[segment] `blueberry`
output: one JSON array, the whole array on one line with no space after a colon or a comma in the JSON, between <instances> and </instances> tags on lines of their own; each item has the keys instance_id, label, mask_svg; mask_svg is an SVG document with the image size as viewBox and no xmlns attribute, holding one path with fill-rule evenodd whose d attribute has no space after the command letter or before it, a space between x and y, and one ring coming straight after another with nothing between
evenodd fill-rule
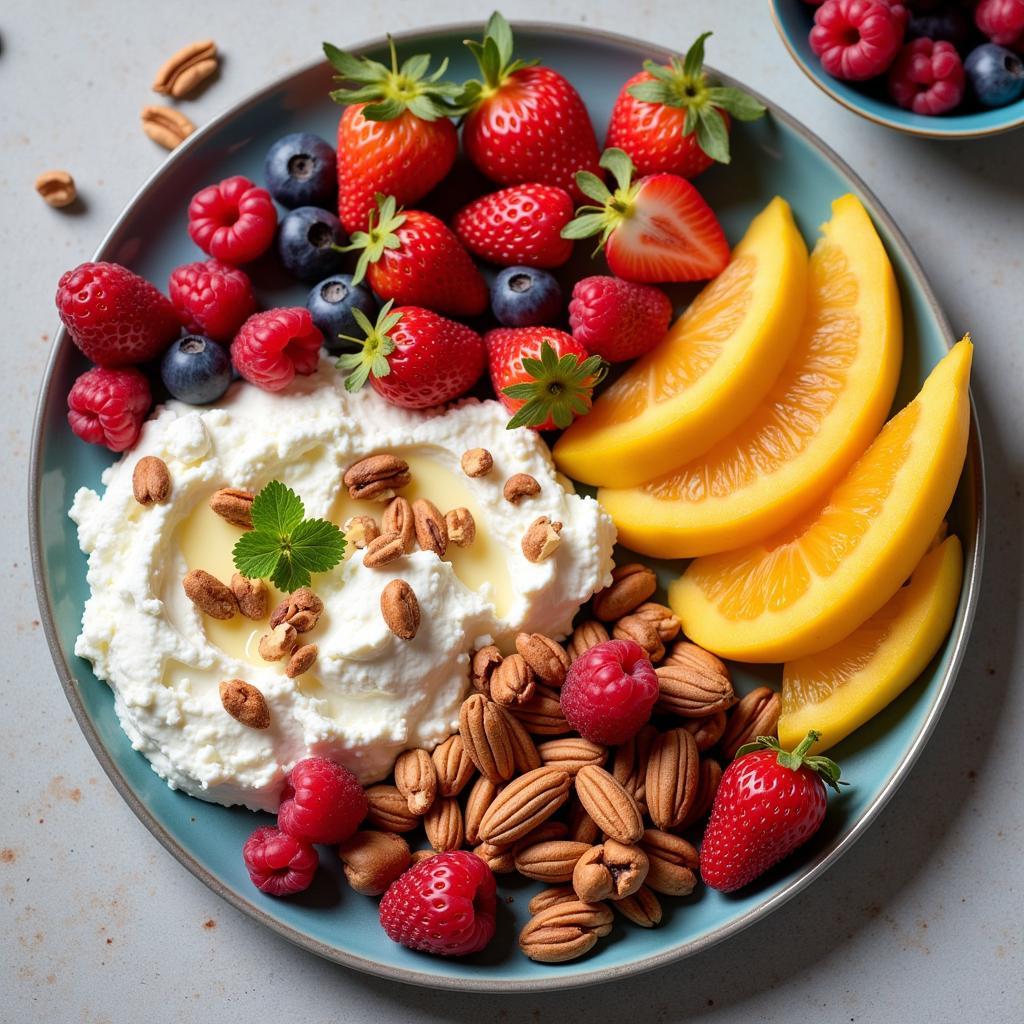
<instances>
[{"instance_id":1,"label":"blueberry","mask_svg":"<svg viewBox=\"0 0 1024 1024\"><path fill-rule=\"evenodd\" d=\"M319 136L308 133L293 133L280 138L270 148L265 159L264 171L267 188L276 200L286 207L312 206L333 207L336 191L336 155L331 146Z\"/></svg>"},{"instance_id":2,"label":"blueberry","mask_svg":"<svg viewBox=\"0 0 1024 1024\"><path fill-rule=\"evenodd\" d=\"M965 60L964 68L974 94L982 105L988 107L1001 107L1018 100L1024 93L1024 63L1019 56L1006 48L992 43L986 43L973 49Z\"/></svg>"},{"instance_id":3,"label":"blueberry","mask_svg":"<svg viewBox=\"0 0 1024 1024\"><path fill-rule=\"evenodd\" d=\"M215 401L223 395L232 381L232 365L226 348L202 335L187 335L172 344L163 357L160 370L163 383L173 397L190 404L201 405Z\"/></svg>"},{"instance_id":4,"label":"blueberry","mask_svg":"<svg viewBox=\"0 0 1024 1024\"><path fill-rule=\"evenodd\" d=\"M494 315L503 325L513 327L546 325L558 318L562 307L562 292L557 280L548 272L530 267L507 267L497 275L491 287L491 304Z\"/></svg>"},{"instance_id":5,"label":"blueberry","mask_svg":"<svg viewBox=\"0 0 1024 1024\"><path fill-rule=\"evenodd\" d=\"M926 38L951 42L961 53L968 46L974 33L973 19L961 8L951 4L912 13L907 28L907 39Z\"/></svg>"},{"instance_id":6,"label":"blueberry","mask_svg":"<svg viewBox=\"0 0 1024 1024\"><path fill-rule=\"evenodd\" d=\"M327 350L336 354L346 347L338 336L362 337L363 333L351 312L354 307L360 309L372 323L375 319L378 307L372 292L363 284L353 285L351 275L335 275L320 282L309 293L306 304L314 323L324 336Z\"/></svg>"},{"instance_id":7,"label":"blueberry","mask_svg":"<svg viewBox=\"0 0 1024 1024\"><path fill-rule=\"evenodd\" d=\"M303 281L316 281L339 271L345 263L345 256L334 247L347 244L347 239L337 217L328 211L314 207L304 206L291 211L281 220L278 237L278 251L285 268L289 273Z\"/></svg>"}]
</instances>

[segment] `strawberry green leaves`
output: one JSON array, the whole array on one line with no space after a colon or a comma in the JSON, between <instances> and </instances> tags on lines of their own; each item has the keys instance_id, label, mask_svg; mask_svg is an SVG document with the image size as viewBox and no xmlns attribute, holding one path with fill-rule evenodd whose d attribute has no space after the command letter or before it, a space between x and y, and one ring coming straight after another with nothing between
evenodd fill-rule
<instances>
[{"instance_id":1,"label":"strawberry green leaves","mask_svg":"<svg viewBox=\"0 0 1024 1024\"><path fill-rule=\"evenodd\" d=\"M511 399L525 401L507 424L507 429L538 426L550 418L559 430L568 427L575 417L589 413L593 388L606 376L608 367L598 356L591 356L581 361L575 354L557 355L552 345L545 341L541 348L540 359L525 357L522 361L523 368L532 379L503 388L502 393Z\"/></svg>"},{"instance_id":2,"label":"strawberry green leaves","mask_svg":"<svg viewBox=\"0 0 1024 1024\"><path fill-rule=\"evenodd\" d=\"M297 493L279 481L271 481L255 497L252 504L253 529L243 533L233 548L234 565L240 574L251 579L268 578L282 591L291 592L310 583L312 573L329 571L341 561L345 550L345 537L336 525L326 520L305 518L304 506Z\"/></svg>"},{"instance_id":3,"label":"strawberry green leaves","mask_svg":"<svg viewBox=\"0 0 1024 1024\"><path fill-rule=\"evenodd\" d=\"M360 251L352 282L354 286L363 280L370 265L379 261L387 249L397 249L401 247L401 241L396 232L407 220L406 216L398 209L396 199L392 196L385 196L379 193L376 196L377 210L370 210L367 231L358 231L352 234L349 246L337 247L339 252Z\"/></svg>"},{"instance_id":4,"label":"strawberry green leaves","mask_svg":"<svg viewBox=\"0 0 1024 1024\"><path fill-rule=\"evenodd\" d=\"M485 28L485 35L482 41L464 40L465 45L473 54L479 64L482 81L474 80L467 81L462 88L456 102L458 109L464 112L474 109L484 96L500 88L509 75L523 68L536 65L538 61L524 61L514 58L514 41L512 31L507 20L496 10L489 19Z\"/></svg>"},{"instance_id":5,"label":"strawberry green leaves","mask_svg":"<svg viewBox=\"0 0 1024 1024\"><path fill-rule=\"evenodd\" d=\"M673 56L667 66L649 60L644 62L643 68L652 78L629 87L629 95L642 102L675 107L687 111L683 126L684 137L696 133L697 143L706 154L717 162L726 163L730 161L728 128L722 111L741 122L759 119L765 112L764 106L752 96L738 89L714 84L708 81L704 68L704 42L712 33L704 32L692 45L683 59Z\"/></svg>"},{"instance_id":6,"label":"strawberry green leaves","mask_svg":"<svg viewBox=\"0 0 1024 1024\"><path fill-rule=\"evenodd\" d=\"M353 307L352 313L365 337L361 338L344 335L339 336L344 340L350 341L360 346L360 351L343 354L336 362L337 369L350 371L344 380L346 390L354 393L363 387L371 375L382 377L391 373L387 357L395 350L395 344L388 334L401 321L402 313L391 313L393 301L389 301L380 310L376 323L372 324L362 311Z\"/></svg>"},{"instance_id":7,"label":"strawberry green leaves","mask_svg":"<svg viewBox=\"0 0 1024 1024\"><path fill-rule=\"evenodd\" d=\"M622 221L631 211L636 191L632 184L632 179L635 169L630 157L621 149L609 148L600 157L600 167L610 171L617 187L614 194L601 179L587 171L577 172L576 179L578 188L596 204L579 206L576 216L561 232L562 237L570 239L581 239L596 235L600 236L595 255Z\"/></svg>"},{"instance_id":8,"label":"strawberry green leaves","mask_svg":"<svg viewBox=\"0 0 1024 1024\"><path fill-rule=\"evenodd\" d=\"M800 767L805 766L816 772L826 784L838 792L840 786L849 784L840 780L841 769L836 762L822 755L812 755L808 756L807 752L822 735L812 729L795 749L787 752L775 737L759 736L752 742L741 746L735 755L737 759L746 754L759 750L771 750L777 753L777 764L796 772Z\"/></svg>"}]
</instances>

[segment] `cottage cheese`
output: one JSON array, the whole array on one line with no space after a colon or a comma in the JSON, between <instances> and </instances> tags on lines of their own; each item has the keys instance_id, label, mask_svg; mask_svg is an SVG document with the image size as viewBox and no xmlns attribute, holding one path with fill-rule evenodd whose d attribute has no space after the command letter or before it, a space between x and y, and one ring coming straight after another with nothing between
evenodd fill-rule
<instances>
[{"instance_id":1,"label":"cottage cheese","mask_svg":"<svg viewBox=\"0 0 1024 1024\"><path fill-rule=\"evenodd\" d=\"M318 753L344 762L366 783L385 777L401 749L435 745L456 729L472 648L493 640L507 648L520 629L564 637L582 602L610 580L614 527L595 501L562 488L543 440L530 430L505 430L506 412L497 402L468 400L444 412L412 413L387 404L371 390L348 394L326 358L317 371L276 396L236 383L217 407L201 409L170 401L147 423L137 446L103 474L104 493L79 489L70 511L88 559L89 597L76 650L113 689L118 717L132 743L172 787L213 802L274 811L284 774L300 758ZM225 485L254 490L279 478L300 493L308 515L341 521L354 512L381 513L382 506L351 502L340 481L346 466L379 450L408 459L415 479L408 493L429 496L442 509L470 506L479 534L471 548L451 550L445 562L421 550L379 570L362 565L363 552L353 552L337 570L314 577L313 586L326 605L320 624L303 639L319 644L319 658L310 672L294 681L252 652L264 625L237 617L227 624L205 618L185 597L180 583L187 570L201 567L227 581L235 531L206 508L209 495ZM389 632L379 612L380 592L391 579L401 577L413 587L422 609L422 626L413 642L402 641ZM244 678L264 692L273 724L263 731L247 729L225 713L217 685L230 678ZM169 467L174 489L167 504L144 508L133 499L131 477L138 458L159 456ZM528 525L540 514L563 522L562 541L554 556L539 565L526 561L519 544ZM541 494L514 505L503 499L502 484L512 472L528 472L541 483ZM488 476L471 480L458 469L461 452L476 445L490 449L496 465Z\"/></svg>"}]
</instances>

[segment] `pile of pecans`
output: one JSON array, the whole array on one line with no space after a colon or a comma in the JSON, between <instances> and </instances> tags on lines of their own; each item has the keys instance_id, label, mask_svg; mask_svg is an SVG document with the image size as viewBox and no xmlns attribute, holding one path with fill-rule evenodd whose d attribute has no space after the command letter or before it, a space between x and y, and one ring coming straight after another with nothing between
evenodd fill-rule
<instances>
[{"instance_id":1,"label":"pile of pecans","mask_svg":"<svg viewBox=\"0 0 1024 1024\"><path fill-rule=\"evenodd\" d=\"M775 733L780 707L778 694L764 686L738 701L726 666L712 654L680 638L680 623L668 607L649 601L657 586L652 570L631 563L616 568L611 585L593 597L589 616L583 617L564 646L541 634L518 634L514 652L504 655L493 645L476 650L471 662L470 693L461 707L459 729L432 751L409 749L397 759L391 781L367 787L368 825L339 852L348 877L358 876L358 891L380 894L411 864L441 852L468 847L498 874L518 873L548 886L529 902L531 918L518 938L524 955L540 962L562 962L584 955L611 931L614 909L637 926L654 927L662 920L661 896L689 896L697 884L698 854L692 842L710 810L724 765L749 739ZM621 747L607 748L574 734L560 711L559 692L572 661L597 644L612 638L629 638L645 648L655 664L661 690L653 721ZM411 851L410 837L421 828L431 849ZM360 852L354 862L349 847Z\"/></svg>"}]
</instances>

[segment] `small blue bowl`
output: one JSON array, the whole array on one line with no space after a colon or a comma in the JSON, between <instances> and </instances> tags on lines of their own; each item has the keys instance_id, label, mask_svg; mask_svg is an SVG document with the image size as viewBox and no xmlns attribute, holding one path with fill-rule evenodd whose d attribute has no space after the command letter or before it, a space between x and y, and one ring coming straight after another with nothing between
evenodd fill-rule
<instances>
[{"instance_id":1,"label":"small blue bowl","mask_svg":"<svg viewBox=\"0 0 1024 1024\"><path fill-rule=\"evenodd\" d=\"M833 77L824 71L818 58L811 49L808 36L813 24L815 7L800 0L769 0L774 22L785 45L795 62L822 91L851 111L873 122L912 135L929 138L954 140L985 137L1009 131L1024 125L1024 98L1003 107L992 109L978 109L938 116L919 115L898 106L887 98L881 98L867 91L863 83L850 83Z\"/></svg>"}]
</instances>

